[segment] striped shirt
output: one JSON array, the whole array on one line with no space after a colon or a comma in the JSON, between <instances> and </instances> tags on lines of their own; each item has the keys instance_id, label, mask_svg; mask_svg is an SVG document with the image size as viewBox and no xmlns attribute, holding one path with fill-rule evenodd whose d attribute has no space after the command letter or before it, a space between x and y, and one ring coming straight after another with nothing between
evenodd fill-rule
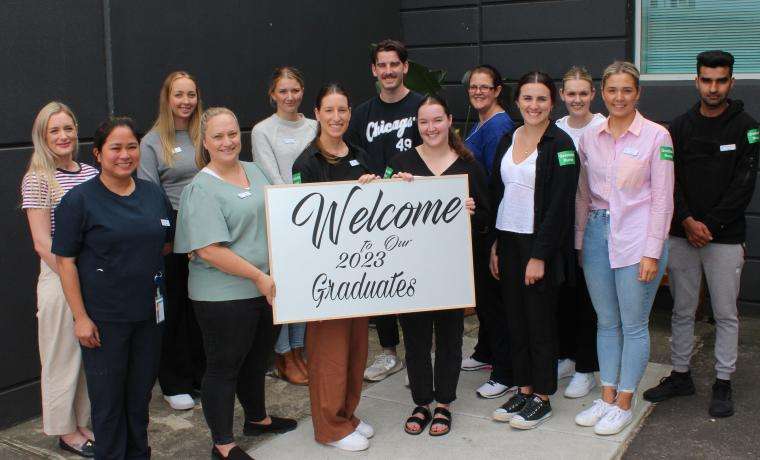
<instances>
[{"instance_id":1,"label":"striped shirt","mask_svg":"<svg viewBox=\"0 0 760 460\"><path fill-rule=\"evenodd\" d=\"M45 178L34 172L27 173L22 180L21 192L22 196L22 209L50 209L51 227L51 237L54 233L55 229L54 210L64 195L70 190L76 186L98 175L98 170L84 163L76 163L80 166L78 171L68 171L61 169L57 169L55 173L55 178L59 186L57 190L53 191Z\"/></svg>"}]
</instances>

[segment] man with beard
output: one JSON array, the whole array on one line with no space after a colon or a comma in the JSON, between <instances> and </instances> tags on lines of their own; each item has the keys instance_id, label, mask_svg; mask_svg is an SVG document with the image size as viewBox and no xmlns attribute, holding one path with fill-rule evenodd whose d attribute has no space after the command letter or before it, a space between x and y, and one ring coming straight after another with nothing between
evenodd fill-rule
<instances>
[{"instance_id":1,"label":"man with beard","mask_svg":"<svg viewBox=\"0 0 760 460\"><path fill-rule=\"evenodd\" d=\"M689 368L694 342L694 322L703 270L706 278L716 325L715 353L717 378L713 386L709 414L714 417L729 417L734 413L730 378L735 369L738 344L738 325L737 300L744 257L745 225L744 213L751 199L756 181L760 135L757 122L744 112L742 102L727 98L735 82L732 74L734 57L725 51L706 51L698 55L696 86L701 100L691 110L675 119L669 127L674 146L675 176L675 210L670 232L670 258L668 265L671 292L673 297L671 356L674 371L658 385L644 392L644 398L652 402L663 401L675 396L693 395L695 391Z\"/></svg>"},{"instance_id":2,"label":"man with beard","mask_svg":"<svg viewBox=\"0 0 760 460\"><path fill-rule=\"evenodd\" d=\"M368 154L370 166L375 174L384 177L388 161L398 153L410 150L421 143L416 122L417 109L423 99L422 95L411 90L404 85L404 77L410 68L407 60L408 54L404 44L395 40L387 39L378 43L371 52L371 73L377 80L380 91L378 95L366 101L353 110L347 135L350 142L364 149ZM374 318L383 351L375 357L373 364L365 370L364 378L371 381L380 381L404 368L404 363L397 357L396 348L399 343L399 335L396 314Z\"/></svg>"}]
</instances>

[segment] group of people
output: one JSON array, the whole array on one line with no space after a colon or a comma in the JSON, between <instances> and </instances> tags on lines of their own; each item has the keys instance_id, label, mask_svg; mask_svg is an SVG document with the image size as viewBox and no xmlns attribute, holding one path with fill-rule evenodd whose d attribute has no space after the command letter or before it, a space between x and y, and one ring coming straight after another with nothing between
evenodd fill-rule
<instances>
[{"instance_id":1,"label":"group of people","mask_svg":"<svg viewBox=\"0 0 760 460\"><path fill-rule=\"evenodd\" d=\"M249 459L232 434L235 395L246 413L242 434L281 433L296 428L297 421L267 413L263 385L274 345L276 374L292 383L308 385L316 442L346 450L367 450L374 428L356 416L363 380L378 381L406 367L414 408L402 427L410 435L450 433L459 372L491 367L490 378L475 391L482 398L511 397L493 412L493 418L519 429L531 429L553 416L550 400L561 378L573 376L563 395L575 399L591 393L600 372L601 397L574 418L600 435L617 434L631 422L636 391L649 359L648 316L666 266L674 299L672 352L674 371L643 396L652 402L695 393L688 369L703 266L717 324L717 376L709 412L716 417L732 415L730 377L735 369L738 335L736 303L743 260L744 212L754 189L760 141L757 123L731 98L733 56L718 50L698 55L696 85L701 101L667 129L643 117L636 107L641 93L638 70L631 63L615 61L601 75L601 92L609 117L590 112L596 85L584 67L571 67L558 91L551 76L539 71L526 72L515 85L513 101L523 121L517 128L507 113L506 86L495 66L480 65L468 72L466 90L479 119L463 141L455 130L451 111L442 96L418 94L403 83L408 68L407 49L397 40L384 40L372 49L370 67L380 93L353 109L346 89L334 82L318 90L312 120L299 112L305 88L304 76L292 66L275 69L267 92L275 112L251 129L254 162L240 161L241 130L234 112L220 106L203 110L198 82L187 72L171 72L161 88L157 120L142 140L131 118L111 117L97 128L92 146L99 170L76 160L78 132L75 115L64 103L50 102L37 114L32 131L34 151L20 190L41 268L37 290L44 432L58 437L61 449L96 458L148 458L148 407L156 377L167 402L175 409L192 409L199 394L211 436L213 458ZM470 193L465 203L471 219L479 336L474 355L462 358L463 310L445 310L373 318L383 350L367 368L369 318L351 318L273 327L271 306L277 288L269 273L263 188L268 185L353 180L362 182L467 173ZM569 115L553 122L551 114L562 99ZM406 363L397 356L401 323Z\"/></svg>"}]
</instances>

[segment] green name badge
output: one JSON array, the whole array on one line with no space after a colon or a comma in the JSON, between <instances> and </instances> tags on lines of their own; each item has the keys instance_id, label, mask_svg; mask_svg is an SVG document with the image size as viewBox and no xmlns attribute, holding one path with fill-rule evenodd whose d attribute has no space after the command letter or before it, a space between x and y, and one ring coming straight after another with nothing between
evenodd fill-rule
<instances>
[{"instance_id":1,"label":"green name badge","mask_svg":"<svg viewBox=\"0 0 760 460\"><path fill-rule=\"evenodd\" d=\"M660 149L660 159L662 160L673 161L674 157L673 147L667 146L661 146Z\"/></svg>"},{"instance_id":2,"label":"green name badge","mask_svg":"<svg viewBox=\"0 0 760 460\"><path fill-rule=\"evenodd\" d=\"M293 184L298 184L302 183L301 174L300 172L297 172L293 174L292 179Z\"/></svg>"},{"instance_id":3,"label":"green name badge","mask_svg":"<svg viewBox=\"0 0 760 460\"><path fill-rule=\"evenodd\" d=\"M757 143L760 139L760 129L756 128L747 131L747 135L748 143L751 144Z\"/></svg>"},{"instance_id":4,"label":"green name badge","mask_svg":"<svg viewBox=\"0 0 760 460\"><path fill-rule=\"evenodd\" d=\"M390 167L386 167L383 178L386 179L391 178L393 174L393 169Z\"/></svg>"},{"instance_id":5,"label":"green name badge","mask_svg":"<svg viewBox=\"0 0 760 460\"><path fill-rule=\"evenodd\" d=\"M571 150L564 150L566 151L561 151L557 153L558 162L560 166L567 166L576 164L575 157L575 151Z\"/></svg>"}]
</instances>

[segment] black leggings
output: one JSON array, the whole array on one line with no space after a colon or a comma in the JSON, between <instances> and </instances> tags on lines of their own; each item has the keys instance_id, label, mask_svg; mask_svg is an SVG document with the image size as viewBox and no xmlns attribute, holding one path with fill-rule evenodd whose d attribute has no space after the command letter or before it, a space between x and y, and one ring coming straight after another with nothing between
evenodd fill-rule
<instances>
[{"instance_id":1,"label":"black leggings","mask_svg":"<svg viewBox=\"0 0 760 460\"><path fill-rule=\"evenodd\" d=\"M520 234L509 232L499 232L499 268L503 300L506 308L510 339L514 384L520 386L532 386L535 393L549 395L557 390L557 346L556 313L558 289L547 281L550 275L546 272L544 278L530 287L525 285L525 270L531 255L534 239L533 235Z\"/></svg>"},{"instance_id":2,"label":"black leggings","mask_svg":"<svg viewBox=\"0 0 760 460\"><path fill-rule=\"evenodd\" d=\"M273 346L272 312L264 296L252 299L213 302L193 301L197 319L202 331L206 358L206 371L202 381L202 404L205 417L215 444L222 445L234 442L233 431L234 402L236 394L244 410L246 421L259 421L266 417L264 386L268 358Z\"/></svg>"}]
</instances>

